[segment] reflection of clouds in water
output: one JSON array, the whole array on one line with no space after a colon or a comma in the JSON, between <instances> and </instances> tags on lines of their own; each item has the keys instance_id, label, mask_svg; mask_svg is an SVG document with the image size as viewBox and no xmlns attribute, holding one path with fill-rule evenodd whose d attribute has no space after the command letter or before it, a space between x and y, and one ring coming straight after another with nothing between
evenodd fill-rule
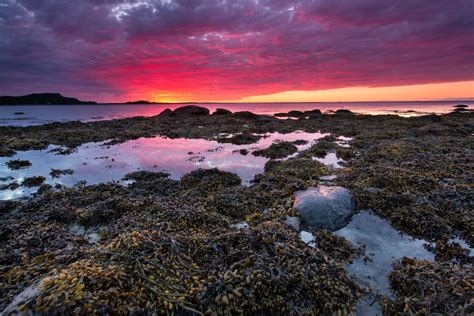
<instances>
[{"instance_id":1,"label":"reflection of clouds in water","mask_svg":"<svg viewBox=\"0 0 474 316\"><path fill-rule=\"evenodd\" d=\"M142 138L111 146L103 146L105 142L84 144L76 151L68 155L57 155L49 151L59 147L50 145L47 150L35 150L19 152L13 157L0 157L0 177L11 176L20 183L25 177L37 176L41 175L46 177L46 183L53 185L57 183L67 186L72 186L80 181L85 181L89 184L95 184L103 182L120 181L125 174L138 170L160 171L164 170L168 171L173 179L178 179L184 174L199 168L217 168L221 170L233 172L239 175L245 184L250 182L255 175L264 171L264 166L268 159L260 156L254 156L250 153L256 148L265 148L278 140L292 141L299 140L307 140L308 144L297 146L300 151L309 148L312 142L329 134L294 132L286 134L277 133L267 134L256 143L248 145L239 145L220 143L214 140L178 138L172 139L162 137ZM10 199L35 192L37 188L28 189L21 187L14 191L8 190L0 191L0 199ZM28 168L17 170L10 170L3 164L10 159L22 159L31 161L33 165ZM52 168L57 169L73 169L75 173L53 179L49 174ZM204 157L203 161L189 161L189 152L197 153ZM241 149L249 149L249 154L245 155L235 152Z\"/></svg>"}]
</instances>

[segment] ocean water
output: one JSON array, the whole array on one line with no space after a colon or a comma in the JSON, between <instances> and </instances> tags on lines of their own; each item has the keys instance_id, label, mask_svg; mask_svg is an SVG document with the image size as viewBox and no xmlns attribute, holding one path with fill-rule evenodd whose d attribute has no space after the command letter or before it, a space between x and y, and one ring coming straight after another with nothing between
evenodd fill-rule
<instances>
[{"instance_id":1,"label":"ocean water","mask_svg":"<svg viewBox=\"0 0 474 316\"><path fill-rule=\"evenodd\" d=\"M98 105L42 105L20 106L0 106L0 126L20 126L37 125L54 122L79 121L92 121L116 119L139 116L155 116L167 108L173 109L187 104L100 104ZM319 109L326 113L340 109L349 109L356 113L379 115L388 114L410 116L433 113L439 114L451 112L455 104L465 104L474 109L474 101L437 101L435 102L377 102L335 103L202 103L197 105L206 107L213 111L217 108L224 108L234 111L250 111L260 114L271 114L293 110L306 110ZM21 112L25 114L14 114Z\"/></svg>"}]
</instances>

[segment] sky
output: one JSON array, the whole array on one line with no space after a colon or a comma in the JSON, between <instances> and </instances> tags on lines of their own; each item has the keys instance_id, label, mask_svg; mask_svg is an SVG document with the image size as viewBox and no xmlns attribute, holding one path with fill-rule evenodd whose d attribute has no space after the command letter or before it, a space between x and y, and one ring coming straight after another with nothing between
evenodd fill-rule
<instances>
[{"instance_id":1,"label":"sky","mask_svg":"<svg viewBox=\"0 0 474 316\"><path fill-rule=\"evenodd\" d=\"M42 92L57 92L82 99L103 102L121 102L140 100L168 102L191 101L273 102L422 100L474 98L474 0L297 0L293 1L269 0L0 0L0 95L19 95Z\"/></svg>"}]
</instances>

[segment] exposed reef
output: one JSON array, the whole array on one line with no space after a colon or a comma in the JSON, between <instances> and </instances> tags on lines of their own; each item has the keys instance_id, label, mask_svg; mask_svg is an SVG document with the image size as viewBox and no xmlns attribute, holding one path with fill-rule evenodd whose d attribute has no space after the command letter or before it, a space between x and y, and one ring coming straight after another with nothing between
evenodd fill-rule
<instances>
[{"instance_id":1,"label":"exposed reef","mask_svg":"<svg viewBox=\"0 0 474 316\"><path fill-rule=\"evenodd\" d=\"M298 130L331 134L297 153L294 148L303 143L274 143L261 153L272 159L266 163L264 172L256 176L250 186L244 186L236 174L215 169L198 169L177 180L170 179L166 173L139 171L127 175L128 186L110 183L89 186L81 183L71 188L41 186L37 194L25 200L0 202L0 311L53 314L127 313L144 314L158 313L179 314L347 314L354 311L358 300L366 293L343 267L364 251L325 230L312 230L315 239L308 243L301 240L298 229L309 226L303 219L296 225L293 219L300 215L293 205L296 192L332 184L347 188L354 196L357 209L368 208L398 230L431 243L434 261L403 258L396 263L390 277L393 296L376 296L385 314L408 313L472 313L472 256L452 238L460 237L473 247L472 225L474 221L472 176L474 172L474 112L412 117L354 115L350 113L325 114L291 113L299 119L287 120L245 112L212 114L198 107L188 107L177 112L169 110L149 119L141 117L88 123L73 122L24 127L0 127L0 155L11 156L20 151L47 148L50 144L62 146L64 154L87 142L108 141L110 146L132 139L160 135L172 138L203 138L225 143L251 144L272 132L288 133ZM344 167L336 170L317 161L328 153L334 153L345 160ZM337 142L340 135L351 137L349 147ZM51 176L62 176L70 171L52 169ZM25 163L10 163L21 168Z\"/></svg>"}]
</instances>

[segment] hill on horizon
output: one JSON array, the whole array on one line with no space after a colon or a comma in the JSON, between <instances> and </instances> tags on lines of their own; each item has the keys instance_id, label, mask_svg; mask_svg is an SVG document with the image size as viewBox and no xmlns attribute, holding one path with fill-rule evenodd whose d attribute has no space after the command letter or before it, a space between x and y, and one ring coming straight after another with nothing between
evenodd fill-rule
<instances>
[{"instance_id":1,"label":"hill on horizon","mask_svg":"<svg viewBox=\"0 0 474 316\"><path fill-rule=\"evenodd\" d=\"M82 101L75 98L62 96L60 93L35 93L22 96L0 96L0 105L56 105L79 104L97 104L97 102L91 101Z\"/></svg>"}]
</instances>

